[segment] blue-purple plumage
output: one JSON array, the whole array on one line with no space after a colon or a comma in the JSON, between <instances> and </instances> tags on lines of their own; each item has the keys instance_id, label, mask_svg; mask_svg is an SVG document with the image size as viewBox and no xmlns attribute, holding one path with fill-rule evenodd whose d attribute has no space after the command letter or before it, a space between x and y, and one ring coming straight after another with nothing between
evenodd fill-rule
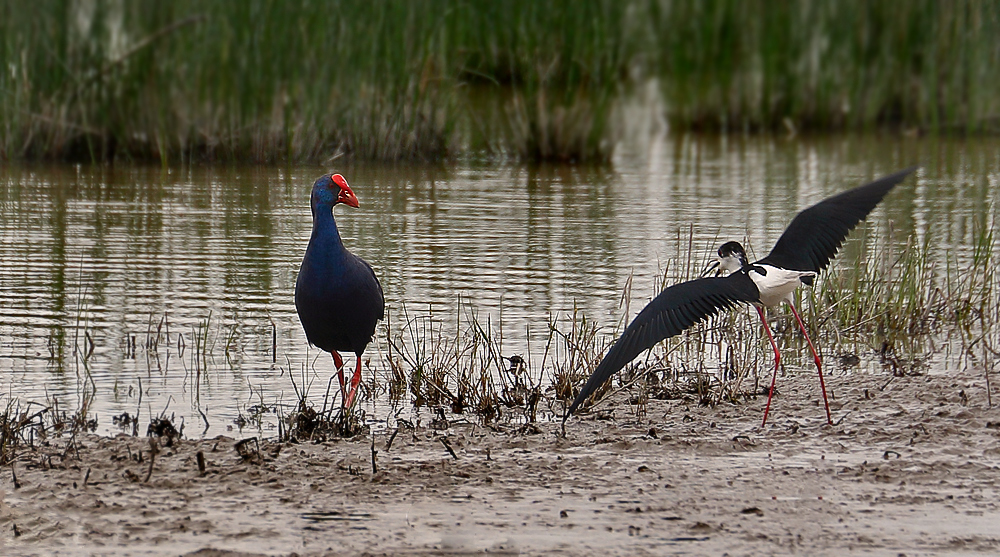
<instances>
[{"instance_id":1,"label":"blue-purple plumage","mask_svg":"<svg viewBox=\"0 0 1000 557\"><path fill-rule=\"evenodd\" d=\"M314 183L311 199L313 218L312 234L297 277L295 292L295 305L304 330L310 343L334 355L335 361L339 359L338 351L354 353L358 358L357 374L360 372L360 358L374 335L377 322L384 317L384 294L372 266L345 248L335 222L332 208L340 202L355 207L359 206L357 200L344 179L338 175L325 175Z\"/></svg>"}]
</instances>

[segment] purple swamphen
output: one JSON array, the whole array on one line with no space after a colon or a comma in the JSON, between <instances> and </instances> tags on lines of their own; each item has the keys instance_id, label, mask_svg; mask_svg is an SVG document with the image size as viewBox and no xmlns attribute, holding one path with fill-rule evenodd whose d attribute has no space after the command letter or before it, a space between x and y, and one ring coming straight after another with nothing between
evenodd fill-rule
<instances>
[{"instance_id":1,"label":"purple swamphen","mask_svg":"<svg viewBox=\"0 0 1000 557\"><path fill-rule=\"evenodd\" d=\"M321 176L312 187L311 204L313 223L312 233L297 278L295 292L295 304L300 320L309 342L332 355L336 367L341 388L342 407L348 409L352 407L361 376L361 356L374 335L376 323L384 317L384 295L380 284L371 266L364 260L348 251L344 246L334 218L333 210L336 205L342 203L355 208L359 208L359 202L344 177L339 174ZM353 352L357 358L356 368L348 391L343 372L344 363L339 351Z\"/></svg>"}]
</instances>

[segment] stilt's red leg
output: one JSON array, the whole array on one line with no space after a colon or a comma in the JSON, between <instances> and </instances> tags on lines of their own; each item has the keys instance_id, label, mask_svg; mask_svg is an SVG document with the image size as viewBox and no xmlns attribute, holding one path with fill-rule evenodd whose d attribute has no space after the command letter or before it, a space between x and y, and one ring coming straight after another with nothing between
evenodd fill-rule
<instances>
[{"instance_id":1,"label":"stilt's red leg","mask_svg":"<svg viewBox=\"0 0 1000 557\"><path fill-rule=\"evenodd\" d=\"M759 306L755 306L762 321L766 333L773 349L775 356L775 366L769 391L769 394L762 422L762 429L766 424L772 399L775 389L777 373L780 365L780 353L769 327L766 320L764 309Z\"/></svg>"},{"instance_id":2,"label":"stilt's red leg","mask_svg":"<svg viewBox=\"0 0 1000 557\"><path fill-rule=\"evenodd\" d=\"M343 407L346 395L344 373L343 374L344 363L342 358L337 351L332 351L331 353L333 357L341 389L342 403Z\"/></svg>"},{"instance_id":3,"label":"stilt's red leg","mask_svg":"<svg viewBox=\"0 0 1000 557\"><path fill-rule=\"evenodd\" d=\"M349 409L353 406L354 399L361 379L361 358L357 356L357 362L355 371L350 384L350 390L347 396L345 407Z\"/></svg>"},{"instance_id":4,"label":"stilt's red leg","mask_svg":"<svg viewBox=\"0 0 1000 557\"><path fill-rule=\"evenodd\" d=\"M823 396L828 423L831 425L833 424L825 388L825 384L821 366L821 361L808 334L803 322L799 314L793 304L789 303L793 313L805 337L814 357L814 360L817 368L821 389Z\"/></svg>"}]
</instances>

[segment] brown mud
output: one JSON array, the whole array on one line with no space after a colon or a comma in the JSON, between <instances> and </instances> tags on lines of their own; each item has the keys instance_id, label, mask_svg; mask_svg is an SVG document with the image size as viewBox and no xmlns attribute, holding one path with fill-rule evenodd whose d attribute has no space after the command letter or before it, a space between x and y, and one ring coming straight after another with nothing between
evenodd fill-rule
<instances>
[{"instance_id":1,"label":"brown mud","mask_svg":"<svg viewBox=\"0 0 1000 557\"><path fill-rule=\"evenodd\" d=\"M1000 408L989 408L982 370L958 373L897 377L852 374L829 377L835 426L826 425L813 374L781 377L768 428L759 429L765 397L739 405L699 406L693 400L650 401L642 418L625 401L569 421L562 439L558 423L498 429L454 422L446 429L404 429L375 436L377 473L372 470L372 436L315 443L282 444L252 440L238 447L232 438L160 440L154 452L148 439L132 436L59 438L24 449L0 477L0 555L151 555L250 556L539 554L552 555L689 555L1000 554Z\"/></svg>"}]
</instances>

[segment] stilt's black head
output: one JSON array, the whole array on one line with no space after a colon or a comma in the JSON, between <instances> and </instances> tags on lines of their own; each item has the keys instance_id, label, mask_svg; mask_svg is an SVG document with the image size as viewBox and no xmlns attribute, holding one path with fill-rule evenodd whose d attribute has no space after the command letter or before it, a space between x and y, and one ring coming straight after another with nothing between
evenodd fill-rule
<instances>
[{"instance_id":1,"label":"stilt's black head","mask_svg":"<svg viewBox=\"0 0 1000 557\"><path fill-rule=\"evenodd\" d=\"M747 257L743 247L739 242L731 241L723 244L718 250L719 262L719 268L723 271L733 272L742 268L748 264Z\"/></svg>"}]
</instances>

